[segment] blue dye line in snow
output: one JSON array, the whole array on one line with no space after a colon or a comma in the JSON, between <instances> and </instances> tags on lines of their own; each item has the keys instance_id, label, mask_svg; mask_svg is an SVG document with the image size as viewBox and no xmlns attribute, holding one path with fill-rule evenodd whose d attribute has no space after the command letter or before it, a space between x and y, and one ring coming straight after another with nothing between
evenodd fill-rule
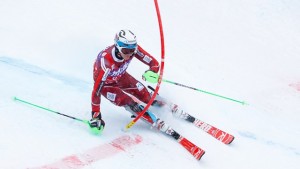
<instances>
[{"instance_id":1,"label":"blue dye line in snow","mask_svg":"<svg viewBox=\"0 0 300 169\"><path fill-rule=\"evenodd\" d=\"M276 142L270 140L266 140L262 138L258 138L255 134L248 131L239 131L238 134L243 137L254 140L262 142L262 143L267 145L272 146L279 148L286 149L284 150L290 151L297 155L298 157L300 154L300 150L299 150L296 148L287 146L280 143L276 143Z\"/></svg>"},{"instance_id":2,"label":"blue dye line in snow","mask_svg":"<svg viewBox=\"0 0 300 169\"><path fill-rule=\"evenodd\" d=\"M28 72L42 76L49 77L57 80L63 82L63 83L74 87L74 86L78 88L82 91L89 91L91 90L89 86L91 86L91 83L85 81L80 79L68 76L62 75L58 73L51 71L46 70L34 65L32 65L23 61L8 57L2 57L4 56L0 57L0 64L1 62L3 63L12 66L16 67L16 68L24 70Z\"/></svg>"}]
</instances>

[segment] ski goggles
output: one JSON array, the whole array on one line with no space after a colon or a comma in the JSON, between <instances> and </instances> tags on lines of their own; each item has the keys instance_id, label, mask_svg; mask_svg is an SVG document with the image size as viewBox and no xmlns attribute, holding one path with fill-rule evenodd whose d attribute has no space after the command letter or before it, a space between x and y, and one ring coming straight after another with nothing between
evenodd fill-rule
<instances>
[{"instance_id":1,"label":"ski goggles","mask_svg":"<svg viewBox=\"0 0 300 169\"><path fill-rule=\"evenodd\" d=\"M129 54L131 54L135 52L136 51L135 47L134 49L125 48L121 48L121 52L126 55Z\"/></svg>"},{"instance_id":2,"label":"ski goggles","mask_svg":"<svg viewBox=\"0 0 300 169\"><path fill-rule=\"evenodd\" d=\"M131 44L126 44L120 41L117 41L117 45L121 53L125 54L126 55L132 54L136 51L137 47L137 43Z\"/></svg>"},{"instance_id":3,"label":"ski goggles","mask_svg":"<svg viewBox=\"0 0 300 169\"><path fill-rule=\"evenodd\" d=\"M117 45L121 48L134 49L138 48L137 47L137 43L131 44L126 44L120 41L117 41Z\"/></svg>"}]
</instances>

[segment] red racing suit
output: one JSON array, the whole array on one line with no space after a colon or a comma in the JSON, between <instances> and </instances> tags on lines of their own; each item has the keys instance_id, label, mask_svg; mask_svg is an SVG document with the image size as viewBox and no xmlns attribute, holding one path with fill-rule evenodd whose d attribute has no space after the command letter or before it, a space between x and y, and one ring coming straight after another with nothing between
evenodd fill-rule
<instances>
[{"instance_id":1,"label":"red racing suit","mask_svg":"<svg viewBox=\"0 0 300 169\"><path fill-rule=\"evenodd\" d=\"M123 106L131 104L133 101L133 99L125 93L129 93L145 103L149 102L151 97L150 94L143 84L130 75L126 71L131 61L134 57L149 66L149 70L157 73L159 70L159 64L157 60L139 46L136 53L132 55L130 59L126 60L118 58L116 55L115 46L113 45L108 47L99 53L96 60L94 64L93 76L94 80L94 84L91 98L92 112L100 112L100 108L101 96L102 95L113 103L118 106Z\"/></svg>"}]
</instances>

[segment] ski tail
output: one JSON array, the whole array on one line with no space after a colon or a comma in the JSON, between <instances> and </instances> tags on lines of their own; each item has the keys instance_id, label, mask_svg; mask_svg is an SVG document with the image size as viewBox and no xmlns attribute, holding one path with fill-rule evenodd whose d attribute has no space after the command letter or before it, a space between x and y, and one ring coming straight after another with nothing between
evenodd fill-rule
<instances>
[{"instance_id":1,"label":"ski tail","mask_svg":"<svg viewBox=\"0 0 300 169\"><path fill-rule=\"evenodd\" d=\"M205 151L199 147L197 146L186 138L184 137L169 126L163 121L159 119L158 121L157 128L162 132L172 137L181 145L192 155L198 160L202 159L201 158L205 153Z\"/></svg>"},{"instance_id":2,"label":"ski tail","mask_svg":"<svg viewBox=\"0 0 300 169\"><path fill-rule=\"evenodd\" d=\"M180 137L177 141L189 152L198 160L200 160L205 153L205 151L199 147L194 144L184 137Z\"/></svg>"}]
</instances>

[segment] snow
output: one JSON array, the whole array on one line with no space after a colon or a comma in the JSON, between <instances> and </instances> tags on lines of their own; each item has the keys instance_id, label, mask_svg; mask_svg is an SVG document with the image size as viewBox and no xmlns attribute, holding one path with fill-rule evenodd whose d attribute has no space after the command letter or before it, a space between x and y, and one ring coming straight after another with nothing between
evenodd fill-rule
<instances>
[{"instance_id":1,"label":"snow","mask_svg":"<svg viewBox=\"0 0 300 169\"><path fill-rule=\"evenodd\" d=\"M150 108L180 133L197 145L207 152L200 161L195 160L188 152L172 139L153 129L142 121L138 121L127 133L121 130L131 121L130 114L124 109L113 105L102 98L102 113L107 125L101 137L91 134L86 124L40 109L14 101L14 96L55 111L86 120L90 119L90 98L92 87L92 68L94 60L100 50L113 43L114 34L120 29L125 28L131 29L137 35L140 45L159 60L160 56L160 39L155 9L153 1L138 1L130 0L124 1L42 0L1 0L0 5L0 101L0 168L10 169L29 168L116 168L130 169L171 168L208 168L212 169L247 168L297 169L300 164L300 86L300 9L300 2L296 0L277 0L219 1L187 0L159 1L164 30L166 56L164 78L173 81L238 100L248 102L246 106L238 103L167 83L161 84L160 95L178 104L189 113L202 120L234 135L235 139L231 145L225 145L194 126L172 116L167 109ZM128 71L142 82L141 75L148 67L134 60Z\"/></svg>"}]
</instances>

